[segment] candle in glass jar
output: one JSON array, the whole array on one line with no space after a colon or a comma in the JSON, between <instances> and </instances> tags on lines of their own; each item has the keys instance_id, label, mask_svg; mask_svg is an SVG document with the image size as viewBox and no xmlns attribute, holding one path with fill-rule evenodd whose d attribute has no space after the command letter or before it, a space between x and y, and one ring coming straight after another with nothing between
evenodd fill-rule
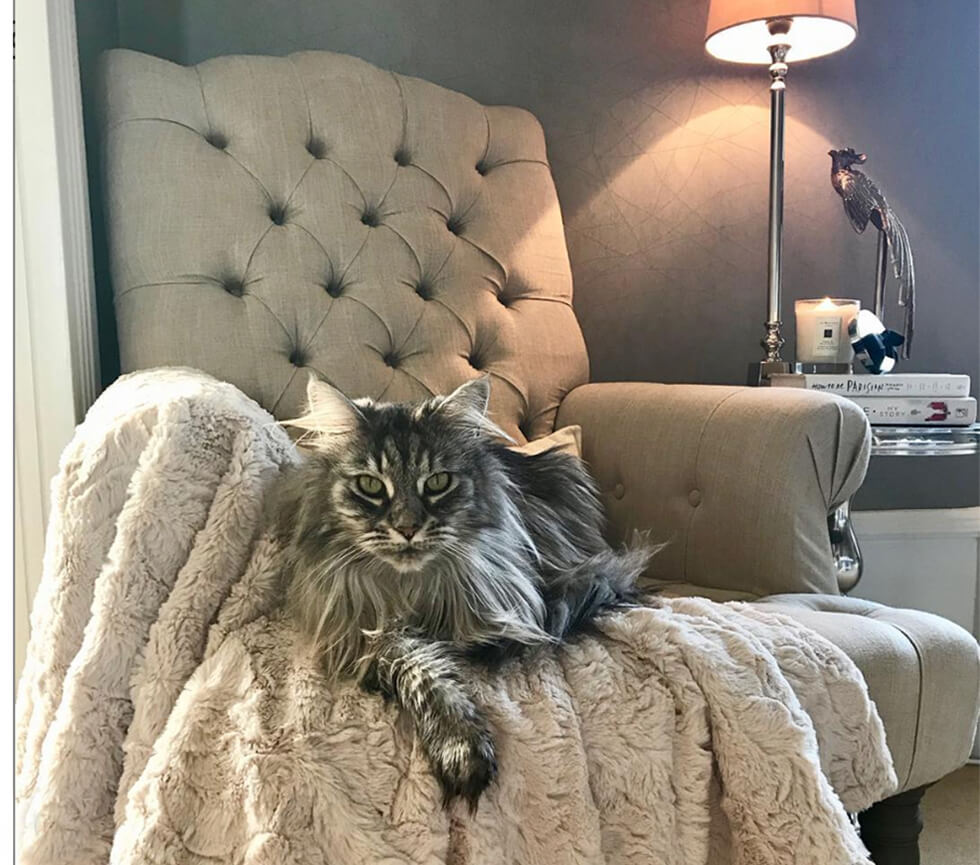
<instances>
[{"instance_id":1,"label":"candle in glass jar","mask_svg":"<svg viewBox=\"0 0 980 865\"><path fill-rule=\"evenodd\" d=\"M854 299L826 298L799 300L795 302L796 332L796 360L801 363L849 363L852 359L852 350L847 331L848 322L857 315L861 303Z\"/></svg>"}]
</instances>

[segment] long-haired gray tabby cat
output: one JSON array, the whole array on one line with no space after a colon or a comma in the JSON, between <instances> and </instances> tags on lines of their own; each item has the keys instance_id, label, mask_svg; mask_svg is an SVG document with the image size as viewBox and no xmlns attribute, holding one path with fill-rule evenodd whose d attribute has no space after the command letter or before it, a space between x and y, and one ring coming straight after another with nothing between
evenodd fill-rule
<instances>
[{"instance_id":1,"label":"long-haired gray tabby cat","mask_svg":"<svg viewBox=\"0 0 980 865\"><path fill-rule=\"evenodd\" d=\"M275 498L275 517L287 544L287 606L316 642L328 675L357 678L368 690L378 690L408 711L446 801L465 796L472 809L497 772L492 737L466 686L462 665L474 656L490 662L524 647L559 642L588 625L601 611L630 601L649 553L643 550L613 552L602 537L602 516L594 485L579 459L552 450L531 457L509 450L501 441L504 434L486 417L490 379L481 377L452 392L415 405L351 401L329 385L310 379L307 414L290 423L306 429L312 454L285 478Z\"/></svg>"}]
</instances>

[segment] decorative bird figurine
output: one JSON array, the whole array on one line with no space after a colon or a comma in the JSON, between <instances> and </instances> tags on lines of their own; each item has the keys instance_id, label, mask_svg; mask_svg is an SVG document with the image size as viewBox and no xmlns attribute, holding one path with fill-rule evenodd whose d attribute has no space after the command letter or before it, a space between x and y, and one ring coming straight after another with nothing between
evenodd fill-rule
<instances>
[{"instance_id":1,"label":"decorative bird figurine","mask_svg":"<svg viewBox=\"0 0 980 865\"><path fill-rule=\"evenodd\" d=\"M834 189L842 198L845 212L856 233L863 233L870 221L879 232L879 285L876 294L876 315L883 317L884 281L886 266L882 244L886 245L895 275L900 283L898 303L905 309L902 356L908 359L913 336L915 304L915 277L913 255L906 230L872 179L852 166L862 164L868 159L866 153L858 153L852 148L828 151L832 160L831 181Z\"/></svg>"}]
</instances>

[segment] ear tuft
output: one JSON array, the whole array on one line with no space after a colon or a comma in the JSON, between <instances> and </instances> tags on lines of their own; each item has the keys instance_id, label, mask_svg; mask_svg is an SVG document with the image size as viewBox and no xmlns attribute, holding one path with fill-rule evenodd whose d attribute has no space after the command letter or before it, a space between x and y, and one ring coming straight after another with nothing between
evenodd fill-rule
<instances>
[{"instance_id":1,"label":"ear tuft","mask_svg":"<svg viewBox=\"0 0 980 865\"><path fill-rule=\"evenodd\" d=\"M303 438L312 438L315 444L322 445L350 435L357 429L358 422L364 418L358 407L339 390L311 374L307 384L307 405L304 413L296 419L283 421L284 425L298 428L305 431Z\"/></svg>"},{"instance_id":2,"label":"ear tuft","mask_svg":"<svg viewBox=\"0 0 980 865\"><path fill-rule=\"evenodd\" d=\"M464 412L472 412L482 416L486 415L489 402L491 382L489 375L484 375L468 381L458 387L443 399L442 405Z\"/></svg>"},{"instance_id":3,"label":"ear tuft","mask_svg":"<svg viewBox=\"0 0 980 865\"><path fill-rule=\"evenodd\" d=\"M490 375L484 375L465 383L448 395L434 397L420 407L421 412L443 413L455 423L467 428L477 435L506 441L514 443L514 439L501 429L488 415L488 408L490 393Z\"/></svg>"}]
</instances>

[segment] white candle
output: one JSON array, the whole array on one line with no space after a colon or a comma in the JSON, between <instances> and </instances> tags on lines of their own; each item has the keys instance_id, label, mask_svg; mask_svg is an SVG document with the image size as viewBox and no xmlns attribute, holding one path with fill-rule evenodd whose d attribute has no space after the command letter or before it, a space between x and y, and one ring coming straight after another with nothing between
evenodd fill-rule
<instances>
[{"instance_id":1,"label":"white candle","mask_svg":"<svg viewBox=\"0 0 980 865\"><path fill-rule=\"evenodd\" d=\"M796 330L796 361L803 363L849 363L852 359L852 351L847 332L848 323L860 311L860 301L825 297L821 299L798 300L795 304Z\"/></svg>"}]
</instances>

